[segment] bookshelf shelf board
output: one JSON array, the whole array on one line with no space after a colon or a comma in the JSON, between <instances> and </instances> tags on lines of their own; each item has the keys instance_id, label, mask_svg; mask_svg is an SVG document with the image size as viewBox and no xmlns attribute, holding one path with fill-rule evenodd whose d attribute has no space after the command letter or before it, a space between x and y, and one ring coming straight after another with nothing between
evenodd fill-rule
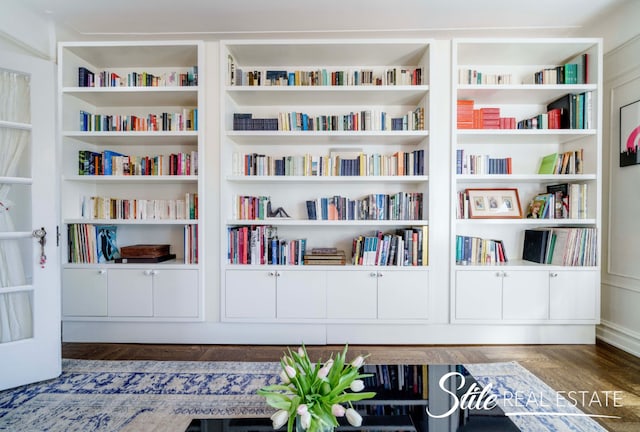
<instances>
[{"instance_id":1,"label":"bookshelf shelf board","mask_svg":"<svg viewBox=\"0 0 640 432\"><path fill-rule=\"evenodd\" d=\"M294 226L382 226L419 226L428 225L428 220L312 220L302 219L280 218L271 218L262 220L240 220L234 219L226 221L227 226L250 225Z\"/></svg>"},{"instance_id":2,"label":"bookshelf shelf board","mask_svg":"<svg viewBox=\"0 0 640 432\"><path fill-rule=\"evenodd\" d=\"M494 219L456 219L456 225L515 225L519 226L523 225L528 226L554 226L558 225L567 226L591 226L596 224L595 219L529 219L525 218L519 219L501 219L498 218Z\"/></svg>"},{"instance_id":3,"label":"bookshelf shelf board","mask_svg":"<svg viewBox=\"0 0 640 432\"><path fill-rule=\"evenodd\" d=\"M14 129L25 130L31 130L33 126L29 123L16 122L3 120L0 120L0 128Z\"/></svg>"},{"instance_id":4,"label":"bookshelf shelf board","mask_svg":"<svg viewBox=\"0 0 640 432\"><path fill-rule=\"evenodd\" d=\"M556 271L560 270L565 271L575 271L596 270L596 267L586 266L562 266L546 264L542 264L519 259L511 259L505 263L490 265L485 264L485 265L478 264L474 265L462 265L456 264L454 265L455 271L466 271L489 270L501 269L516 270L530 270L535 269L537 270L542 269L552 271Z\"/></svg>"},{"instance_id":5,"label":"bookshelf shelf board","mask_svg":"<svg viewBox=\"0 0 640 432\"><path fill-rule=\"evenodd\" d=\"M130 144L180 144L197 146L198 140L198 131L143 131L137 132L133 131L121 132L91 132L67 131L63 133L63 137L67 138L71 138L78 141L78 144L88 143L109 145Z\"/></svg>"},{"instance_id":6,"label":"bookshelf shelf board","mask_svg":"<svg viewBox=\"0 0 640 432\"><path fill-rule=\"evenodd\" d=\"M417 145L428 136L430 132L424 131L230 131L225 135L238 144L250 144L254 145L267 144L300 144L339 145L345 144L352 145L356 143L361 144L365 138L368 144L379 145Z\"/></svg>"},{"instance_id":7,"label":"bookshelf shelf board","mask_svg":"<svg viewBox=\"0 0 640 432\"><path fill-rule=\"evenodd\" d=\"M544 65L563 64L569 59L575 57L577 53L585 52L594 46L600 40L593 38L572 39L554 38L511 38L507 39L493 38L483 38L479 39L469 38L458 38L457 43L458 55L460 59L459 66L473 65L477 66L484 65L538 65L537 69L542 69Z\"/></svg>"},{"instance_id":8,"label":"bookshelf shelf board","mask_svg":"<svg viewBox=\"0 0 640 432\"><path fill-rule=\"evenodd\" d=\"M82 224L105 225L196 225L200 222L195 219L97 219L75 218L70 219L65 219L63 223L70 224Z\"/></svg>"},{"instance_id":9,"label":"bookshelf shelf board","mask_svg":"<svg viewBox=\"0 0 640 432\"><path fill-rule=\"evenodd\" d=\"M75 176L66 176L62 179L67 181L97 183L175 183L192 183L198 181L198 176L167 175L161 176L126 175L79 175Z\"/></svg>"},{"instance_id":10,"label":"bookshelf shelf board","mask_svg":"<svg viewBox=\"0 0 640 432\"><path fill-rule=\"evenodd\" d=\"M557 175L520 174L494 174L492 175L456 175L456 181L458 184L485 183L530 183L551 182L590 181L596 180L595 174Z\"/></svg>"},{"instance_id":11,"label":"bookshelf shelf board","mask_svg":"<svg viewBox=\"0 0 640 432\"><path fill-rule=\"evenodd\" d=\"M159 40L157 41L143 41L135 44L125 41L113 41L79 42L65 42L65 50L83 59L98 68L121 68L144 65L144 68L154 68L158 67L173 68L182 65L198 65L198 41L174 41L168 42Z\"/></svg>"},{"instance_id":12,"label":"bookshelf shelf board","mask_svg":"<svg viewBox=\"0 0 640 432\"><path fill-rule=\"evenodd\" d=\"M595 84L557 85L542 85L532 84L510 85L477 85L459 84L457 90L457 99L466 99L481 100L482 105L493 104L543 104L545 105L563 95L570 93L580 93L588 91L594 91L598 88Z\"/></svg>"},{"instance_id":13,"label":"bookshelf shelf board","mask_svg":"<svg viewBox=\"0 0 640 432\"><path fill-rule=\"evenodd\" d=\"M31 177L0 177L0 184L24 184L28 185L33 183L31 182L33 181Z\"/></svg>"},{"instance_id":14,"label":"bookshelf shelf board","mask_svg":"<svg viewBox=\"0 0 640 432\"><path fill-rule=\"evenodd\" d=\"M245 183L286 183L290 182L329 183L375 183L379 182L388 183L408 183L412 184L429 182L428 176L229 176L225 179L230 182Z\"/></svg>"},{"instance_id":15,"label":"bookshelf shelf board","mask_svg":"<svg viewBox=\"0 0 640 432\"><path fill-rule=\"evenodd\" d=\"M313 105L410 105L417 105L429 90L427 85L411 86L407 85L397 86L369 86L362 85L358 86L227 86L225 91L238 105L247 106L294 105L304 106Z\"/></svg>"},{"instance_id":16,"label":"bookshelf shelf board","mask_svg":"<svg viewBox=\"0 0 640 432\"><path fill-rule=\"evenodd\" d=\"M102 263L94 263L90 264L82 263L75 264L71 263L66 263L61 266L65 269L94 269L98 270L107 269L147 269L150 267L162 267L162 269L198 269L198 264L184 264L184 260L181 256L175 259L156 263L116 263L112 262Z\"/></svg>"},{"instance_id":17,"label":"bookshelf shelf board","mask_svg":"<svg viewBox=\"0 0 640 432\"><path fill-rule=\"evenodd\" d=\"M124 107L131 106L151 106L155 107L166 106L172 106L189 107L196 106L198 102L198 86L159 86L157 87L66 87L62 89L63 95L69 95L94 105L107 106L120 106Z\"/></svg>"},{"instance_id":18,"label":"bookshelf shelf board","mask_svg":"<svg viewBox=\"0 0 640 432\"><path fill-rule=\"evenodd\" d=\"M527 144L555 144L567 142L587 136L595 136L597 131L593 129L458 129L456 132L459 144L510 144L516 145Z\"/></svg>"},{"instance_id":19,"label":"bookshelf shelf board","mask_svg":"<svg viewBox=\"0 0 640 432\"><path fill-rule=\"evenodd\" d=\"M1 232L0 235L0 240L10 240L27 238L31 238L32 236L32 232L24 231L26 232L16 231L14 232Z\"/></svg>"},{"instance_id":20,"label":"bookshelf shelf board","mask_svg":"<svg viewBox=\"0 0 640 432\"><path fill-rule=\"evenodd\" d=\"M339 270L346 269L351 270L374 271L384 272L385 270L402 271L428 270L428 266L372 266L354 265L349 262L344 265L274 265L266 264L262 265L256 264L223 264L225 270L263 270L267 271L280 270L307 270L311 271L326 270Z\"/></svg>"},{"instance_id":21,"label":"bookshelf shelf board","mask_svg":"<svg viewBox=\"0 0 640 432\"><path fill-rule=\"evenodd\" d=\"M351 41L343 40L311 40L297 41L293 40L281 41L260 40L234 41L227 46L241 68L245 65L259 65L263 68L289 69L308 66L327 65L334 67L375 67L409 65L419 64L421 59L428 53L428 48L423 39L386 39L364 40L356 39Z\"/></svg>"}]
</instances>

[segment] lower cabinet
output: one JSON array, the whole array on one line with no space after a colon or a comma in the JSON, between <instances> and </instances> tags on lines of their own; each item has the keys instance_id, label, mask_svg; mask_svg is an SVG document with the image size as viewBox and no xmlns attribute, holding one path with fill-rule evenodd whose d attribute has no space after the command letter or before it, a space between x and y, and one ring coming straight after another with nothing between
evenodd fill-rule
<instances>
[{"instance_id":1,"label":"lower cabinet","mask_svg":"<svg viewBox=\"0 0 640 432\"><path fill-rule=\"evenodd\" d=\"M252 270L226 270L225 279L224 318L231 319L302 320L308 319L317 320L423 320L428 318L428 270L404 270L400 271L386 270Z\"/></svg>"},{"instance_id":2,"label":"lower cabinet","mask_svg":"<svg viewBox=\"0 0 640 432\"><path fill-rule=\"evenodd\" d=\"M577 320L595 322L598 318L597 307L597 288L599 280L597 272L588 270L493 270L461 270L455 272L455 305L454 316L456 321L468 322L477 321L526 322L534 323Z\"/></svg>"},{"instance_id":3,"label":"lower cabinet","mask_svg":"<svg viewBox=\"0 0 640 432\"><path fill-rule=\"evenodd\" d=\"M133 269L64 269L62 289L63 316L68 317L161 318L198 318L200 308L198 270L152 268L148 269L137 268Z\"/></svg>"}]
</instances>

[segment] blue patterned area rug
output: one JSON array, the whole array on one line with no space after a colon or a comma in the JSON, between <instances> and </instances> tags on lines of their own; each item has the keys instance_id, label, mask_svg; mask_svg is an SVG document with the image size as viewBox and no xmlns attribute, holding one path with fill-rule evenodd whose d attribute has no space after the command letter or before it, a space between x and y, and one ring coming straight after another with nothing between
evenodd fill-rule
<instances>
[{"instance_id":1,"label":"blue patterned area rug","mask_svg":"<svg viewBox=\"0 0 640 432\"><path fill-rule=\"evenodd\" d=\"M59 378L0 392L0 430L29 432L114 431L142 431L167 432L185 431L192 418L241 417L268 417L273 411L255 392L264 385L278 383L279 363L230 362L106 361L73 360L63 359L63 372ZM538 395L547 393L549 400L555 398L555 392L517 363L464 365L483 387L490 383L492 392L534 392ZM511 418L523 431L573 431L578 432L605 431L589 417L567 416L517 416ZM503 406L503 410L509 414L510 408ZM576 407L570 412L581 413Z\"/></svg>"}]
</instances>

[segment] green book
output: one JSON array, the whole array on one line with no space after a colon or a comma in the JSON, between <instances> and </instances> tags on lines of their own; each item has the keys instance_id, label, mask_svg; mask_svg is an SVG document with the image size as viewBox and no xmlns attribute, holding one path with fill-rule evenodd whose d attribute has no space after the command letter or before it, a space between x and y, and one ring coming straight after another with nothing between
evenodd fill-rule
<instances>
[{"instance_id":1,"label":"green book","mask_svg":"<svg viewBox=\"0 0 640 432\"><path fill-rule=\"evenodd\" d=\"M554 174L558 158L558 153L552 153L542 158L541 162L539 167L538 174Z\"/></svg>"}]
</instances>

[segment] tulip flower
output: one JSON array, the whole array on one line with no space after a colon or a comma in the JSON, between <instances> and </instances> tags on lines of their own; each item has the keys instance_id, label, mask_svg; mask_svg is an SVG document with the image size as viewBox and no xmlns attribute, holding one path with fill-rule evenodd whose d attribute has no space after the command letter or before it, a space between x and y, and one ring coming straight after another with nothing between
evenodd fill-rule
<instances>
[{"instance_id":1,"label":"tulip flower","mask_svg":"<svg viewBox=\"0 0 640 432\"><path fill-rule=\"evenodd\" d=\"M278 429L287 423L288 419L289 416L287 411L285 410L279 410L270 417L273 423L273 427L274 429Z\"/></svg>"},{"instance_id":2,"label":"tulip flower","mask_svg":"<svg viewBox=\"0 0 640 432\"><path fill-rule=\"evenodd\" d=\"M318 378L323 379L327 377L329 373L330 369L325 366L323 366L323 367L319 369L317 374Z\"/></svg>"},{"instance_id":3,"label":"tulip flower","mask_svg":"<svg viewBox=\"0 0 640 432\"><path fill-rule=\"evenodd\" d=\"M306 413L308 413L308 408L306 404L299 404L296 411L298 415L302 415Z\"/></svg>"},{"instance_id":4,"label":"tulip flower","mask_svg":"<svg viewBox=\"0 0 640 432\"><path fill-rule=\"evenodd\" d=\"M364 363L364 358L362 355L358 355L351 363L351 364L354 368L358 368L362 366Z\"/></svg>"},{"instance_id":5,"label":"tulip flower","mask_svg":"<svg viewBox=\"0 0 640 432\"><path fill-rule=\"evenodd\" d=\"M296 375L296 371L292 366L286 365L284 369L284 370L286 374L289 378L294 378Z\"/></svg>"},{"instance_id":6,"label":"tulip flower","mask_svg":"<svg viewBox=\"0 0 640 432\"><path fill-rule=\"evenodd\" d=\"M299 356L304 358L305 356L305 352L303 348L301 347L299 347L297 351Z\"/></svg>"},{"instance_id":7,"label":"tulip flower","mask_svg":"<svg viewBox=\"0 0 640 432\"><path fill-rule=\"evenodd\" d=\"M354 392L359 392L363 390L365 386L363 381L359 379L355 380L350 384L350 389Z\"/></svg>"},{"instance_id":8,"label":"tulip flower","mask_svg":"<svg viewBox=\"0 0 640 432\"><path fill-rule=\"evenodd\" d=\"M301 424L303 429L306 430L308 429L311 423L311 419L312 419L311 415L308 411L306 412L300 416Z\"/></svg>"},{"instance_id":9,"label":"tulip flower","mask_svg":"<svg viewBox=\"0 0 640 432\"><path fill-rule=\"evenodd\" d=\"M346 416L347 420L352 426L356 427L360 427L362 423L362 418L357 411L356 411L352 408L348 408L346 411Z\"/></svg>"},{"instance_id":10,"label":"tulip flower","mask_svg":"<svg viewBox=\"0 0 640 432\"><path fill-rule=\"evenodd\" d=\"M338 404L333 404L331 408L332 415L337 416L335 417L340 417L344 416L346 411L344 407L342 405Z\"/></svg>"},{"instance_id":11,"label":"tulip flower","mask_svg":"<svg viewBox=\"0 0 640 432\"><path fill-rule=\"evenodd\" d=\"M288 384L290 383L290 379L289 378L285 372L284 370L282 371L281 371L279 375L281 380L286 384Z\"/></svg>"}]
</instances>

